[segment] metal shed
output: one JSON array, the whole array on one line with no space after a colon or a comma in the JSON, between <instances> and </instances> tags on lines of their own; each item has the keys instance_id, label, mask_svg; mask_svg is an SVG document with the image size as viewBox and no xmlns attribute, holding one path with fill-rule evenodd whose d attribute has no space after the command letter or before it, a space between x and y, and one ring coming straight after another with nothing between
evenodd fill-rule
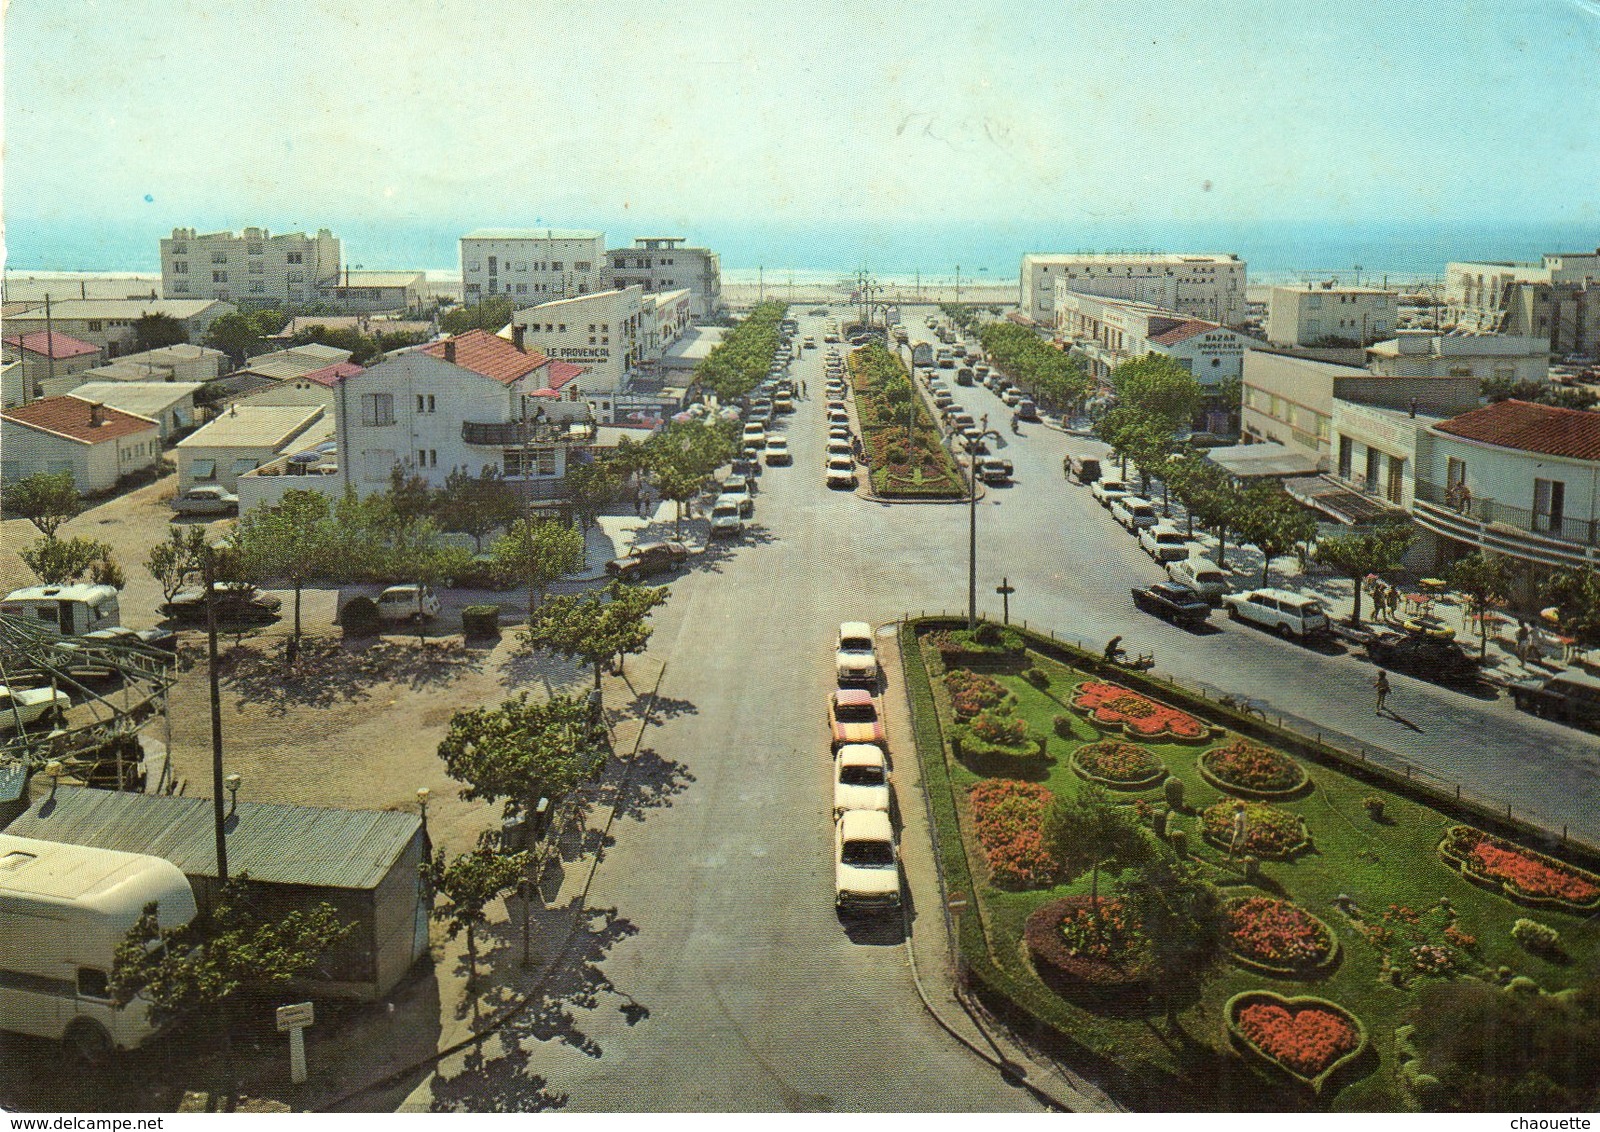
<instances>
[{"instance_id":1,"label":"metal shed","mask_svg":"<svg viewBox=\"0 0 1600 1132\"><path fill-rule=\"evenodd\" d=\"M325 996L373 1000L386 994L428 949L429 897L421 873L426 837L419 817L408 813L345 810L285 804L239 802L226 819L229 867L233 877L247 876L258 908L270 917L326 901L357 929L326 957L311 989ZM201 909L210 909L217 895L212 800L67 787L34 801L5 831L16 836L152 855L171 861L186 874Z\"/></svg>"}]
</instances>

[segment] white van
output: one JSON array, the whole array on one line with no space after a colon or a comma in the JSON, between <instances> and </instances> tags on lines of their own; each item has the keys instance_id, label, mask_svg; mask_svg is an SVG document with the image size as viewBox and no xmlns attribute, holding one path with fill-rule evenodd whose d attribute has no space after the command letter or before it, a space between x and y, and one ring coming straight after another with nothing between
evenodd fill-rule
<instances>
[{"instance_id":1,"label":"white van","mask_svg":"<svg viewBox=\"0 0 1600 1132\"><path fill-rule=\"evenodd\" d=\"M1329 620L1319 599L1291 591L1271 588L1263 588L1223 597L1231 619L1247 621L1271 630L1286 638L1304 638L1329 631Z\"/></svg>"},{"instance_id":2,"label":"white van","mask_svg":"<svg viewBox=\"0 0 1600 1132\"><path fill-rule=\"evenodd\" d=\"M116 951L150 902L157 903L159 925L166 930L188 923L198 911L187 879L176 866L162 858L0 834L0 1029L64 1042L70 1051L89 1062L105 1061L117 1050L136 1049L159 1031L149 1020L149 1003L139 998L120 1008L112 999L109 983Z\"/></svg>"},{"instance_id":3,"label":"white van","mask_svg":"<svg viewBox=\"0 0 1600 1132\"><path fill-rule=\"evenodd\" d=\"M0 604L0 614L22 618L31 626L44 632L72 636L121 625L117 590L107 585L73 584L69 585L39 585L13 591Z\"/></svg>"},{"instance_id":4,"label":"white van","mask_svg":"<svg viewBox=\"0 0 1600 1132\"><path fill-rule=\"evenodd\" d=\"M1160 519L1156 509L1151 501L1140 496L1130 495L1113 501L1110 509L1113 516L1121 525L1131 533L1137 534L1140 530L1156 526Z\"/></svg>"},{"instance_id":5,"label":"white van","mask_svg":"<svg viewBox=\"0 0 1600 1132\"><path fill-rule=\"evenodd\" d=\"M1209 558L1195 556L1168 563L1167 574L1172 581L1185 585L1197 592L1214 606L1220 605L1228 589L1227 575Z\"/></svg>"}]
</instances>

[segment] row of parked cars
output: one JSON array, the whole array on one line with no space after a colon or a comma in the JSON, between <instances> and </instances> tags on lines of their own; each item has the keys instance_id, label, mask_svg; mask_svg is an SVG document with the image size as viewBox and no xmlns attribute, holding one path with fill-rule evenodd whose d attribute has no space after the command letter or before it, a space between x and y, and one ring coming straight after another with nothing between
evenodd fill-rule
<instances>
[{"instance_id":1,"label":"row of parked cars","mask_svg":"<svg viewBox=\"0 0 1600 1132\"><path fill-rule=\"evenodd\" d=\"M831 349L825 359L826 399L824 406L828 425L828 433L825 452L825 483L830 489L853 490L856 485L855 445L846 403L847 389L843 359L837 349Z\"/></svg>"},{"instance_id":2,"label":"row of parked cars","mask_svg":"<svg viewBox=\"0 0 1600 1132\"><path fill-rule=\"evenodd\" d=\"M851 621L840 624L833 654L838 686L828 700L829 742L834 764L833 799L835 890L836 910L843 916L884 914L901 908L901 883L893 818L894 806L886 732L877 690L881 676L871 627L867 622Z\"/></svg>"}]
</instances>

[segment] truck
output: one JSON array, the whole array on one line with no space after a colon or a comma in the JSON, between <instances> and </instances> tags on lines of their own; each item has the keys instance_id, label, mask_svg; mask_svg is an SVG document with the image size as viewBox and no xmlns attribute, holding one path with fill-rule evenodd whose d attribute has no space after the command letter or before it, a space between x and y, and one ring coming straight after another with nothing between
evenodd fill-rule
<instances>
[{"instance_id":1,"label":"truck","mask_svg":"<svg viewBox=\"0 0 1600 1132\"><path fill-rule=\"evenodd\" d=\"M189 924L198 911L187 877L172 863L158 857L0 834L0 1029L62 1042L70 1053L89 1063L102 1063L119 1051L138 1048L159 1032L142 997L118 1006L109 985L116 952L149 903L156 905L158 923L164 930Z\"/></svg>"},{"instance_id":2,"label":"truck","mask_svg":"<svg viewBox=\"0 0 1600 1132\"><path fill-rule=\"evenodd\" d=\"M120 611L117 592L112 586L80 583L68 585L39 585L13 591L0 602L0 614L24 619L33 628L61 636L75 636L120 625Z\"/></svg>"}]
</instances>

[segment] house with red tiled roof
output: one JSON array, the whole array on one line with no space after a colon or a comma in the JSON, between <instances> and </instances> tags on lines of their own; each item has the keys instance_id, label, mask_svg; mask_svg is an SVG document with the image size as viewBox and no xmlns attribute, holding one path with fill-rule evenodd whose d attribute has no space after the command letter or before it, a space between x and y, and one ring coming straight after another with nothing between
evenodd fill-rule
<instances>
[{"instance_id":1,"label":"house with red tiled roof","mask_svg":"<svg viewBox=\"0 0 1600 1132\"><path fill-rule=\"evenodd\" d=\"M120 410L96 401L69 396L54 396L0 410L0 483L8 484L35 474L70 472L80 493L93 495L113 489L125 477L151 469L159 463L162 449L160 423L152 418Z\"/></svg>"},{"instance_id":2,"label":"house with red tiled roof","mask_svg":"<svg viewBox=\"0 0 1600 1132\"><path fill-rule=\"evenodd\" d=\"M1226 381L1241 377L1246 340L1242 335L1219 324L1139 301L1061 290L1056 297L1056 339L1086 367L1091 377L1103 382L1121 362L1148 355L1167 356L1193 375L1202 386L1216 388Z\"/></svg>"},{"instance_id":3,"label":"house with red tiled roof","mask_svg":"<svg viewBox=\"0 0 1600 1132\"><path fill-rule=\"evenodd\" d=\"M332 418L334 411L337 387L345 380L362 372L365 367L349 361L339 361L328 365L276 381L257 389L243 393L235 399L240 405L320 406Z\"/></svg>"},{"instance_id":4,"label":"house with red tiled roof","mask_svg":"<svg viewBox=\"0 0 1600 1132\"><path fill-rule=\"evenodd\" d=\"M63 394L86 379L79 375L105 362L105 353L100 347L57 331L38 330L9 334L0 339L0 347L5 361L19 363L8 369L4 388L0 395L6 407L40 398Z\"/></svg>"},{"instance_id":5,"label":"house with red tiled roof","mask_svg":"<svg viewBox=\"0 0 1600 1132\"><path fill-rule=\"evenodd\" d=\"M395 465L440 487L452 469L461 468L474 476L492 465L534 500L556 503L569 454L593 443L594 423L576 379L584 370L527 347L520 332L508 339L477 329L417 347L392 352L360 372L328 376L339 454L336 490L349 486L361 494L386 489Z\"/></svg>"}]
</instances>

